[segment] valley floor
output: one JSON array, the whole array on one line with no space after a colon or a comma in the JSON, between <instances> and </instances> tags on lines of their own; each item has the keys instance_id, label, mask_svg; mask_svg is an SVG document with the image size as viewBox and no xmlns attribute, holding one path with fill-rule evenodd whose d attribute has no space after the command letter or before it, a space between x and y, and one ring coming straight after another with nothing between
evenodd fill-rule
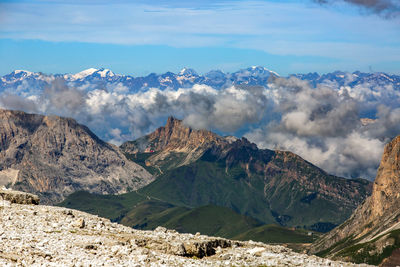
<instances>
[{"instance_id":1,"label":"valley floor","mask_svg":"<svg viewBox=\"0 0 400 267\"><path fill-rule=\"evenodd\" d=\"M334 261L304 254L300 254L282 246L275 246L249 241L244 242L200 235L182 234L160 227L153 231L139 231L84 212L57 207L38 205L22 205L0 200L0 266L314 266L368 266Z\"/></svg>"}]
</instances>

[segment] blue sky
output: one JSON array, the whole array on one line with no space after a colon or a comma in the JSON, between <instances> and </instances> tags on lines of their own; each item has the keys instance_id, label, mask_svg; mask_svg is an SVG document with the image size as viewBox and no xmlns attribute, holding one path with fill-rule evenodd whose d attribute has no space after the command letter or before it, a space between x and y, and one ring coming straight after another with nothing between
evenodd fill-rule
<instances>
[{"instance_id":1,"label":"blue sky","mask_svg":"<svg viewBox=\"0 0 400 267\"><path fill-rule=\"evenodd\" d=\"M147 1L91 1L87 0L75 1L42 0L36 1L0 1L0 76L17 69L25 69L50 73L77 72L90 67L105 67L122 74L145 75L151 72L179 71L182 67L191 67L202 73L212 69L221 69L228 72L252 65L263 65L282 74L305 72L327 72L339 69L349 71L381 71L400 74L400 16L395 15L390 18L338 0L332 4L322 5L310 0L296 1L207 1Z\"/></svg>"}]
</instances>

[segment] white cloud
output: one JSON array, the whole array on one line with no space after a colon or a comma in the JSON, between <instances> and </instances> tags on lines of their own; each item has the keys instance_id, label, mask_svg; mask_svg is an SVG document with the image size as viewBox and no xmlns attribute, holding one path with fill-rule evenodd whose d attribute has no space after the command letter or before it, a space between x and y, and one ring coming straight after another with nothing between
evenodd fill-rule
<instances>
[{"instance_id":1,"label":"white cloud","mask_svg":"<svg viewBox=\"0 0 400 267\"><path fill-rule=\"evenodd\" d=\"M107 86L103 89L85 90L68 86L61 80L54 80L51 86L40 94L27 97L12 95L8 93L0 95L0 106L12 109L20 109L31 112L72 117L86 125L102 138L115 144L120 144L125 141L135 139L164 124L167 117L172 115L184 120L185 124L197 129L202 128L209 129L224 134L233 134L246 131L246 137L263 148L289 150L333 174L348 177L361 177L373 179L383 150L384 144L400 133L400 94L391 87L383 87L368 83L351 87L333 88L323 85L313 88L306 82L293 78L274 78L267 87L233 87L217 90L205 85L195 85L191 88L182 88L175 91L170 89L162 90L155 88L136 93L128 93L125 88L118 85L114 87ZM363 125L360 120L361 112L369 111L375 119Z\"/></svg>"}]
</instances>

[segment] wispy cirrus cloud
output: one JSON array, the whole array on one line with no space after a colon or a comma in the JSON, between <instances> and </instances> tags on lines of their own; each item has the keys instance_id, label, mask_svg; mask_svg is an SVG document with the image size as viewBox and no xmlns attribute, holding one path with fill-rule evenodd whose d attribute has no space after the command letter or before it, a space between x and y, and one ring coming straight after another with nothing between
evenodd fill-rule
<instances>
[{"instance_id":1,"label":"wispy cirrus cloud","mask_svg":"<svg viewBox=\"0 0 400 267\"><path fill-rule=\"evenodd\" d=\"M397 50L400 37L398 23L382 20L376 17L358 16L354 11L343 14L334 10L322 8L316 5L293 1L281 2L255 0L257 1L205 1L200 4L196 2L179 3L173 1L167 4L161 1L156 1L151 4L144 1L115 1L111 3L103 1L98 2L88 1L13 1L0 3L2 12L0 30L1 38L26 39L38 39L50 41L109 43L131 45L167 45L177 47L193 47L224 46L257 49L281 55L320 55L318 47L327 43L347 44L355 47L365 45L375 51L382 46ZM340 52L332 51L332 53L323 55L344 59ZM296 48L298 43L304 47L315 47L316 54L311 49ZM381 29L380 31L371 31L371 25Z\"/></svg>"}]
</instances>

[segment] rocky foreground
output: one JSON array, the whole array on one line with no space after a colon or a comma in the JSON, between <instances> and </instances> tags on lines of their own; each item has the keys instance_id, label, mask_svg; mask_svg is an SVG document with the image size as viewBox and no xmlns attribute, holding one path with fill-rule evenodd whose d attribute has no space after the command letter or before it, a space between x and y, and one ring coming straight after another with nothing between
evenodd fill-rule
<instances>
[{"instance_id":1,"label":"rocky foreground","mask_svg":"<svg viewBox=\"0 0 400 267\"><path fill-rule=\"evenodd\" d=\"M345 263L302 254L296 253L282 246L274 246L250 241L242 242L200 235L182 234L160 227L153 231L140 231L111 222L107 219L102 218L79 211L49 206L17 204L0 198L0 266L357 266L350 263Z\"/></svg>"}]
</instances>

